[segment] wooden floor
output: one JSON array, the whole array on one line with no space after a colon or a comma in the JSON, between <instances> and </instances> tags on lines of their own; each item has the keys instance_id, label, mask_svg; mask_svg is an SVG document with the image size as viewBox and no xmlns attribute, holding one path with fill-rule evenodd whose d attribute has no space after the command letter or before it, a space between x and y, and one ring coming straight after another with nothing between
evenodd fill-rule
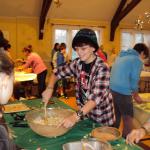
<instances>
[{"instance_id":1,"label":"wooden floor","mask_svg":"<svg viewBox=\"0 0 150 150\"><path fill-rule=\"evenodd\" d=\"M76 110L78 109L77 105L76 104L76 98L74 97L68 97L67 99L65 98L59 98L60 100L64 102L64 103L68 105L72 108ZM150 150L150 140L146 140L148 141L144 141L140 143L144 144L149 147L148 149ZM122 121L119 129L122 133L123 124ZM150 136L145 136L147 137L143 137L145 138L143 139L150 138ZM146 149L147 148L143 149L146 150Z\"/></svg>"},{"instance_id":2,"label":"wooden floor","mask_svg":"<svg viewBox=\"0 0 150 150\"><path fill-rule=\"evenodd\" d=\"M76 98L74 97L68 97L67 99L65 98L59 98L60 100L64 102L64 103L68 105L72 108L76 110L78 109L76 102Z\"/></svg>"}]
</instances>

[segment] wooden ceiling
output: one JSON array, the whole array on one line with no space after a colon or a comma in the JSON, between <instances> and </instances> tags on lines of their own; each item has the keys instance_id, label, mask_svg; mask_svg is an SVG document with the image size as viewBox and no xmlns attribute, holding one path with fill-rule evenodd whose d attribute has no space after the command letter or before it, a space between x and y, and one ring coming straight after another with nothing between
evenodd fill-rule
<instances>
[{"instance_id":1,"label":"wooden ceiling","mask_svg":"<svg viewBox=\"0 0 150 150\"><path fill-rule=\"evenodd\" d=\"M114 19L113 16L114 16L117 9L120 4L120 2L126 2L126 6L132 1L137 2L135 1L140 1L140 3L136 5L137 6L132 8L125 12L130 12L128 14L124 13L120 18L115 24L118 24L121 20L121 23L130 24L134 24L135 20L136 19L138 15L143 15L145 11L150 11L150 0L60 0L61 4L58 8L55 3L54 5L54 0L0 0L0 7L1 5L0 13L0 17L38 17L40 21L39 24L40 30L39 34L40 33L39 37L43 38L42 37L42 30L44 26L45 19L46 17L52 19L61 19L82 20L86 20L99 21L106 22L114 24ZM114 29L118 26L114 25L116 26Z\"/></svg>"},{"instance_id":2,"label":"wooden ceiling","mask_svg":"<svg viewBox=\"0 0 150 150\"><path fill-rule=\"evenodd\" d=\"M130 14L130 10L131 11L143 0L132 0L129 2L126 0L121 0L119 5L112 19L111 24L110 39L110 41L113 41L114 40L115 32L116 29L123 18L128 15L129 12Z\"/></svg>"}]
</instances>

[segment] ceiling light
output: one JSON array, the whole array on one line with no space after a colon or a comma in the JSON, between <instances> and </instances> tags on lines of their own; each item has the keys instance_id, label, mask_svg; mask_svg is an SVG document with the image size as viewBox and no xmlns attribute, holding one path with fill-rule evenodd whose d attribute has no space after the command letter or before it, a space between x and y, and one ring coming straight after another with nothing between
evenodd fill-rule
<instances>
[{"instance_id":1,"label":"ceiling light","mask_svg":"<svg viewBox=\"0 0 150 150\"><path fill-rule=\"evenodd\" d=\"M145 14L141 16L137 16L139 17L135 20L135 28L139 30L142 30L143 29L143 25L146 23L150 24L150 12L146 11L148 12L143 13Z\"/></svg>"},{"instance_id":2,"label":"ceiling light","mask_svg":"<svg viewBox=\"0 0 150 150\"><path fill-rule=\"evenodd\" d=\"M57 8L61 6L62 4L60 0L53 0L55 5L56 5Z\"/></svg>"}]
</instances>

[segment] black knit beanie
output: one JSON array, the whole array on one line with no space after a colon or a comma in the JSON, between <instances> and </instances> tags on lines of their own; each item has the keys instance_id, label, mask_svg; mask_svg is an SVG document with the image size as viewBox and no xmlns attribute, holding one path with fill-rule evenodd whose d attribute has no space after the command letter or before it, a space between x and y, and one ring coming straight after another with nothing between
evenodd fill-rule
<instances>
[{"instance_id":1,"label":"black knit beanie","mask_svg":"<svg viewBox=\"0 0 150 150\"><path fill-rule=\"evenodd\" d=\"M90 44L89 45L94 47L95 49L95 51L97 51L99 47L97 40L97 38L95 32L93 30L86 28L82 28L84 29L79 30L75 36L72 42L72 46L74 50L76 46L79 46L84 43L86 44Z\"/></svg>"}]
</instances>

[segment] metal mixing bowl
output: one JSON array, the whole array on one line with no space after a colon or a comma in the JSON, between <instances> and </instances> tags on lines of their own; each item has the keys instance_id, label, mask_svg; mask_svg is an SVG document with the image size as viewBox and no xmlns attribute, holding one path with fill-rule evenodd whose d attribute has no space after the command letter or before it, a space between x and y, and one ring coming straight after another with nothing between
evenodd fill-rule
<instances>
[{"instance_id":1,"label":"metal mixing bowl","mask_svg":"<svg viewBox=\"0 0 150 150\"><path fill-rule=\"evenodd\" d=\"M110 144L106 142L102 141L98 141L95 139L88 139L86 140L77 141L73 142L67 143L63 145L63 150L112 150L112 148Z\"/></svg>"},{"instance_id":2,"label":"metal mixing bowl","mask_svg":"<svg viewBox=\"0 0 150 150\"><path fill-rule=\"evenodd\" d=\"M38 109L40 110L34 110L30 111L27 113L26 114L26 119L31 129L38 134L42 136L49 137L54 137L62 135L66 133L69 129L70 128L58 127L60 128L56 127L59 125L55 125L41 124L37 123L34 121L38 118L36 117L40 117L44 118L44 110L42 109ZM47 111L47 117L58 117L62 119L60 121L69 116L73 114L73 111L69 109L59 108L48 108Z\"/></svg>"}]
</instances>

